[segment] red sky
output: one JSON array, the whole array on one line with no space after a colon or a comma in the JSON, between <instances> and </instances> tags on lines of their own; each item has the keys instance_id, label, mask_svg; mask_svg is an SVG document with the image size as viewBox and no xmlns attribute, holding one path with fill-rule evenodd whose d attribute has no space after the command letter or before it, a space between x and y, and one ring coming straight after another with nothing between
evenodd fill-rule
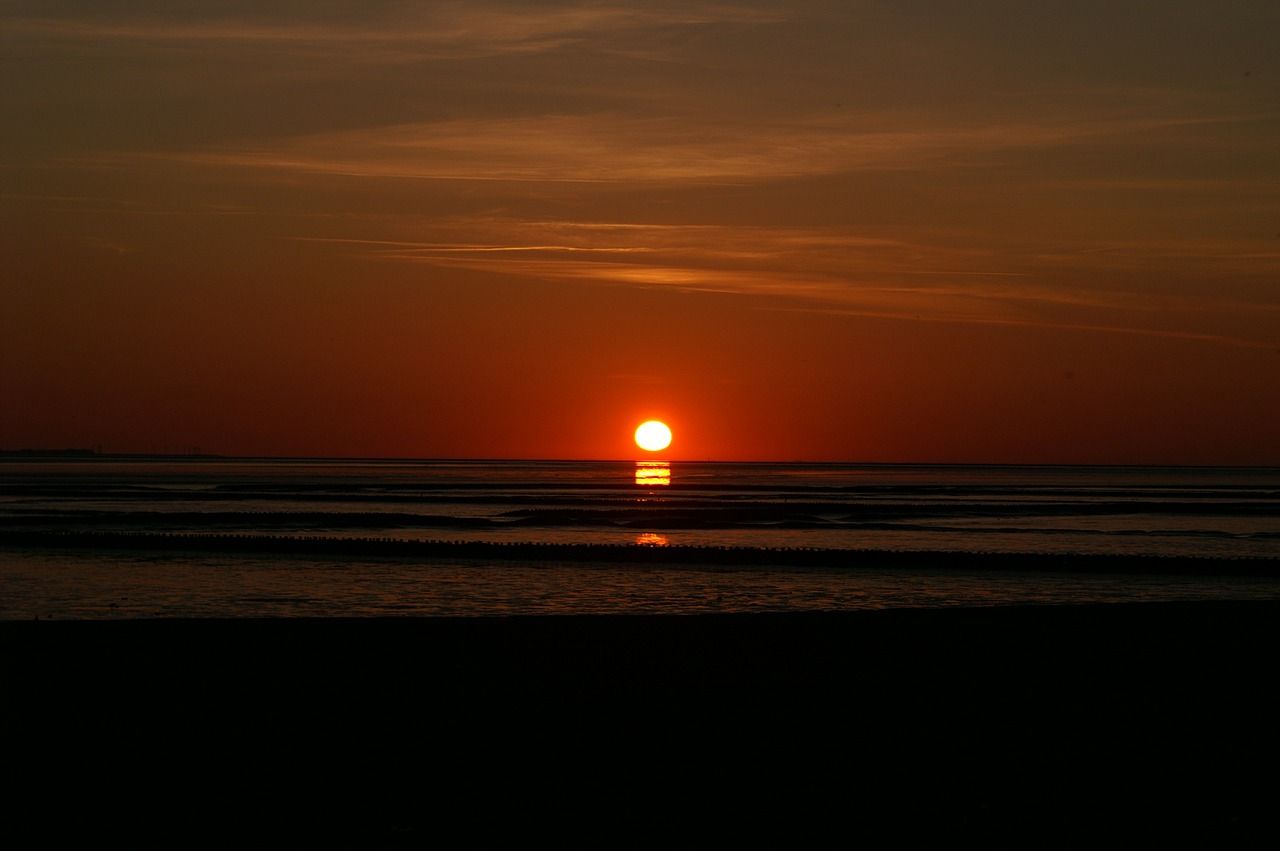
<instances>
[{"instance_id":1,"label":"red sky","mask_svg":"<svg viewBox=\"0 0 1280 851\"><path fill-rule=\"evenodd\" d=\"M13 2L0 7L0 55L9 81L0 98L0 448L97 446L116 451L202 450L227 454L569 458L631 458L634 425L653 416L673 425L672 458L890 461L1280 464L1280 68L1274 47L1280 12L1274 3L1098 3L494 4L223 3L201 12L142 3Z\"/></svg>"}]
</instances>

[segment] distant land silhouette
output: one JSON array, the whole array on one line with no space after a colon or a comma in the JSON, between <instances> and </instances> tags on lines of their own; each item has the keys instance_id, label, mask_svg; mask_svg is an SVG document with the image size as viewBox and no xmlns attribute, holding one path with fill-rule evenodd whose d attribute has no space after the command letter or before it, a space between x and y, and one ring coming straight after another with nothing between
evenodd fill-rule
<instances>
[{"instance_id":1,"label":"distant land silhouette","mask_svg":"<svg viewBox=\"0 0 1280 851\"><path fill-rule=\"evenodd\" d=\"M67 458L96 457L100 455L99 451L92 449L0 449L0 457L35 458Z\"/></svg>"},{"instance_id":2,"label":"distant land silhouette","mask_svg":"<svg viewBox=\"0 0 1280 851\"><path fill-rule=\"evenodd\" d=\"M223 458L227 456L201 452L197 449L189 452L169 453L163 452L145 453L106 452L99 448L40 448L0 449L0 459L11 458L25 459L29 458L42 459L77 459L84 458L107 459L158 459Z\"/></svg>"}]
</instances>

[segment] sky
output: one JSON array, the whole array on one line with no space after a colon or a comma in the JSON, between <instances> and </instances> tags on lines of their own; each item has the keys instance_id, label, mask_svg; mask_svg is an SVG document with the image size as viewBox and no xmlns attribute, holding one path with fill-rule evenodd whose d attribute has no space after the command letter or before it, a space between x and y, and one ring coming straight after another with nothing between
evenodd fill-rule
<instances>
[{"instance_id":1,"label":"sky","mask_svg":"<svg viewBox=\"0 0 1280 851\"><path fill-rule=\"evenodd\" d=\"M656 416L674 429L670 459L1016 463L1280 464L1280 3L1260 2L685 2L569 3L0 1L0 426L0 449L92 446L119 452L199 451L241 455L511 458L632 458L635 424Z\"/></svg>"}]
</instances>

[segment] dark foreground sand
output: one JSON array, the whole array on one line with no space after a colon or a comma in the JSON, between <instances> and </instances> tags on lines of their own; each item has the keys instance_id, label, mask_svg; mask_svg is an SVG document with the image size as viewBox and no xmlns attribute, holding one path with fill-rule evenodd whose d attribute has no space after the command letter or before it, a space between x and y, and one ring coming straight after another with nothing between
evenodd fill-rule
<instances>
[{"instance_id":1,"label":"dark foreground sand","mask_svg":"<svg viewBox=\"0 0 1280 851\"><path fill-rule=\"evenodd\" d=\"M601 844L759 839L816 844L832 828L842 844L885 834L907 845L923 837L993 837L1034 844L1093 844L1119 834L1224 840L1270 834L1280 822L1280 700L1273 691L1280 637L1280 604L1198 603L768 615L471 619L58 622L0 622L6 833L12 835L193 839L201 836L445 840L459 829L468 845L506 834L584 836Z\"/></svg>"}]
</instances>

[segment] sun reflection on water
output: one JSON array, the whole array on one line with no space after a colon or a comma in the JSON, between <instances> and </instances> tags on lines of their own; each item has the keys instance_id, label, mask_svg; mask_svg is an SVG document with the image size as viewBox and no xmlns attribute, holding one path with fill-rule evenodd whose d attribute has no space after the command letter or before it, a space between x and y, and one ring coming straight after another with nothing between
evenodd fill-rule
<instances>
[{"instance_id":1,"label":"sun reflection on water","mask_svg":"<svg viewBox=\"0 0 1280 851\"><path fill-rule=\"evenodd\" d=\"M669 463L665 461L636 461L635 484L639 486L669 486L671 482L671 471Z\"/></svg>"}]
</instances>

